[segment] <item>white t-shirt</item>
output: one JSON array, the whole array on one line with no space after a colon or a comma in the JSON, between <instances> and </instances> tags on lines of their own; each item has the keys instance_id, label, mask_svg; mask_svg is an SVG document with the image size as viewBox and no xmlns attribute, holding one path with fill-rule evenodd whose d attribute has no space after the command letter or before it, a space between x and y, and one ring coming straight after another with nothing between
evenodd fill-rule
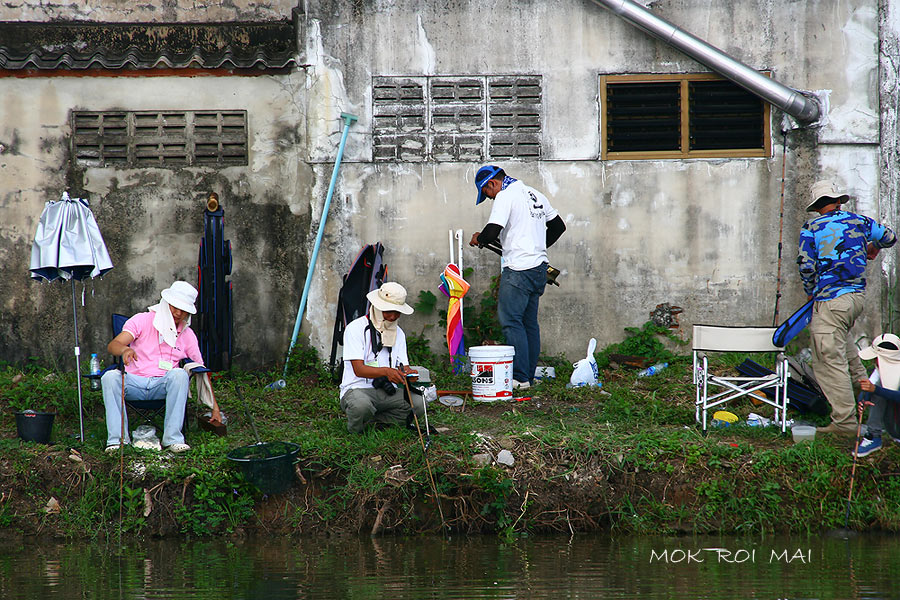
<instances>
[{"instance_id":1,"label":"white t-shirt","mask_svg":"<svg viewBox=\"0 0 900 600\"><path fill-rule=\"evenodd\" d=\"M493 201L492 209L488 222L499 225L503 228L499 237L503 250L500 266L519 271L533 268L548 260L546 250L546 223L556 217L558 213L543 194L519 181L515 181L497 194Z\"/></svg>"},{"instance_id":2,"label":"white t-shirt","mask_svg":"<svg viewBox=\"0 0 900 600\"><path fill-rule=\"evenodd\" d=\"M408 365L407 347L403 330L398 326L395 344L389 353L388 348L383 348L376 357L372 349L371 331L366 330L369 323L368 316L362 316L349 323L344 331L343 346L343 355L344 365L342 381L340 387L340 398L349 390L356 388L371 387L372 379L357 377L349 360L363 360L366 365L381 367L396 367L401 364Z\"/></svg>"}]
</instances>

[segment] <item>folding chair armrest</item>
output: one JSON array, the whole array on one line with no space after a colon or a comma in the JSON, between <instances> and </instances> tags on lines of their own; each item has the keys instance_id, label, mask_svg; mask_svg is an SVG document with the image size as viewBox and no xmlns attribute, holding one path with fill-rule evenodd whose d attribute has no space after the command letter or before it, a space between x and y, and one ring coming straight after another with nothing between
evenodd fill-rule
<instances>
[{"instance_id":1,"label":"folding chair armrest","mask_svg":"<svg viewBox=\"0 0 900 600\"><path fill-rule=\"evenodd\" d=\"M103 376L107 372L111 370L115 370L119 368L119 364L113 364L106 367L97 374L85 374L84 377L89 380L100 380Z\"/></svg>"},{"instance_id":2,"label":"folding chair armrest","mask_svg":"<svg viewBox=\"0 0 900 600\"><path fill-rule=\"evenodd\" d=\"M189 373L192 375L197 374L208 373L212 372L212 370L204 366L198 366L191 369ZM184 367L191 362L193 362L186 358L179 361L179 366L183 368Z\"/></svg>"},{"instance_id":3,"label":"folding chair armrest","mask_svg":"<svg viewBox=\"0 0 900 600\"><path fill-rule=\"evenodd\" d=\"M121 370L121 365L118 363L114 363L104 368L96 377L100 378L107 372L113 370ZM94 376L89 375L90 378Z\"/></svg>"}]
</instances>

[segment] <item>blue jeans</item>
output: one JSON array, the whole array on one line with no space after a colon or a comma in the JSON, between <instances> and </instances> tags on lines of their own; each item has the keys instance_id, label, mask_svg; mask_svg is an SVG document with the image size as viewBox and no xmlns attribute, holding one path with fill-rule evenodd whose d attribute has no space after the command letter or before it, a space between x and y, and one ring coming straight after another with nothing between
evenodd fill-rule
<instances>
[{"instance_id":1,"label":"blue jeans","mask_svg":"<svg viewBox=\"0 0 900 600\"><path fill-rule=\"evenodd\" d=\"M513 376L516 381L529 382L533 379L540 352L540 331L538 321L538 311L539 299L545 289L547 274L547 262L525 271L516 271L506 267L502 270L498 296L498 318L503 330L506 343L514 347Z\"/></svg>"},{"instance_id":2,"label":"blue jeans","mask_svg":"<svg viewBox=\"0 0 900 600\"><path fill-rule=\"evenodd\" d=\"M161 377L147 377L125 374L125 398L130 401L166 399L166 405L163 436L161 440L163 447L178 443L184 443L184 437L181 430L183 425L190 380L190 376L184 369L174 368ZM101 378L102 390L105 408L108 437L106 445L118 445L122 430L122 372L114 369L105 373ZM129 443L127 413L125 419L124 443Z\"/></svg>"}]
</instances>

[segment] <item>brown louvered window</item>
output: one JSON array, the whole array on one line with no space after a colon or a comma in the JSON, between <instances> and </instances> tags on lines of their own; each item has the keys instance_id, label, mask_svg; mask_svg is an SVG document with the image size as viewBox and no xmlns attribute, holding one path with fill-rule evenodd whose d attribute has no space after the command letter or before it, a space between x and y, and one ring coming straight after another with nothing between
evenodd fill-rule
<instances>
[{"instance_id":1,"label":"brown louvered window","mask_svg":"<svg viewBox=\"0 0 900 600\"><path fill-rule=\"evenodd\" d=\"M600 81L602 159L640 159L730 157L763 157L771 154L768 104L735 84L712 74L680 74L676 75L643 75L601 76Z\"/></svg>"},{"instance_id":2,"label":"brown louvered window","mask_svg":"<svg viewBox=\"0 0 900 600\"><path fill-rule=\"evenodd\" d=\"M513 158L528 159L541 157L541 76L439 76L405 77L382 76L373 78L373 134L374 160L411 162L478 161L495 158Z\"/></svg>"},{"instance_id":3,"label":"brown louvered window","mask_svg":"<svg viewBox=\"0 0 900 600\"><path fill-rule=\"evenodd\" d=\"M248 131L246 110L230 111L142 111L100 112L72 111L71 118L73 155L76 160L90 166L127 168L140 167L174 168L188 166L242 166L248 164Z\"/></svg>"}]
</instances>

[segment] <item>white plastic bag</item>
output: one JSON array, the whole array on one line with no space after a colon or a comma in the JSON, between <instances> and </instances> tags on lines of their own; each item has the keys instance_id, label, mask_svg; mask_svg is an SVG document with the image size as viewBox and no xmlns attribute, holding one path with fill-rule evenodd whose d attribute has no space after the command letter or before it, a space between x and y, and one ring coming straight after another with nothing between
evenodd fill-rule
<instances>
[{"instance_id":1,"label":"white plastic bag","mask_svg":"<svg viewBox=\"0 0 900 600\"><path fill-rule=\"evenodd\" d=\"M585 386L599 386L598 378L599 372L597 364L594 356L594 352L596 348L596 339L591 337L588 347L586 358L580 360L573 364L574 368L573 372L570 378L570 385L574 387Z\"/></svg>"},{"instance_id":2,"label":"white plastic bag","mask_svg":"<svg viewBox=\"0 0 900 600\"><path fill-rule=\"evenodd\" d=\"M162 451L160 439L157 437L155 427L148 425L140 425L132 433L133 446L136 448L147 449L158 451Z\"/></svg>"}]
</instances>

